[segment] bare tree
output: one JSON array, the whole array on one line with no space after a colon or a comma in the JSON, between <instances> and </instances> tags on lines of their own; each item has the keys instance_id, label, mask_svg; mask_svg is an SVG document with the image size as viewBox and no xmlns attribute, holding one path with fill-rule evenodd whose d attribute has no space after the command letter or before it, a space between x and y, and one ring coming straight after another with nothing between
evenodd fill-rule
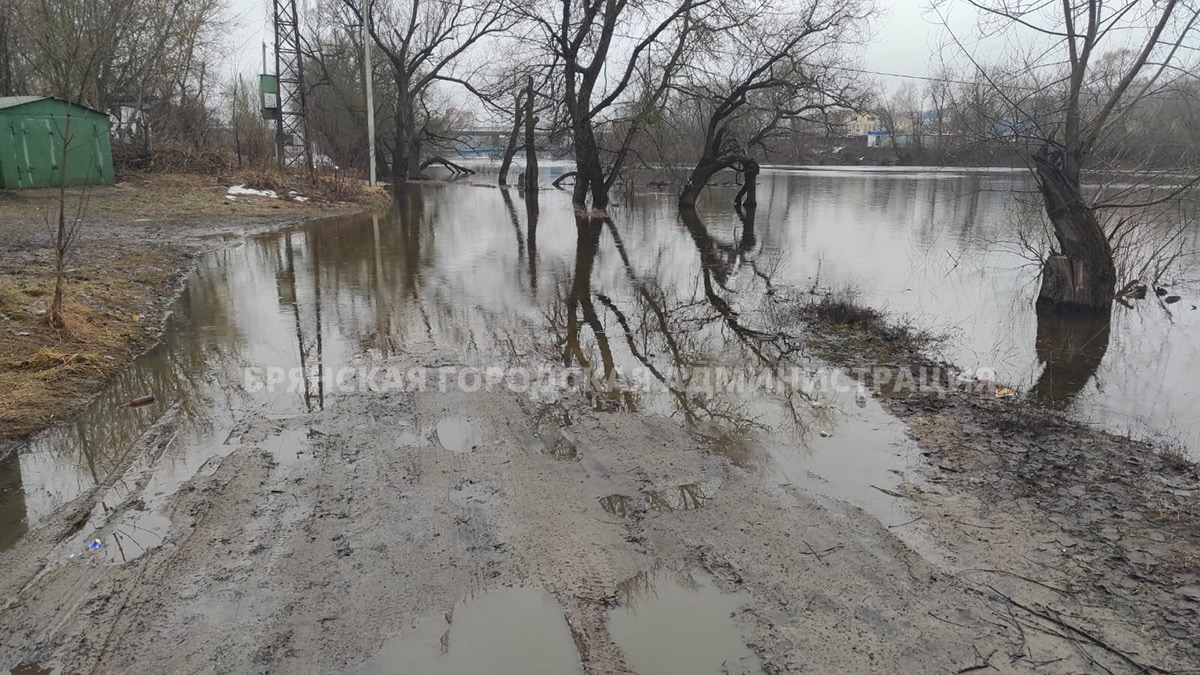
<instances>
[{"instance_id":1,"label":"bare tree","mask_svg":"<svg viewBox=\"0 0 1200 675\"><path fill-rule=\"evenodd\" d=\"M22 51L23 31L15 29L21 15L21 0L0 0L0 96L12 96L21 92L24 82L24 74L19 55Z\"/></svg>"},{"instance_id":2,"label":"bare tree","mask_svg":"<svg viewBox=\"0 0 1200 675\"><path fill-rule=\"evenodd\" d=\"M466 55L480 40L508 31L516 21L511 6L496 0L342 0L360 21L366 20L370 36L390 63L395 84L395 142L393 150L392 175L394 183L402 183L420 174L422 129L430 117L425 105L434 83L452 83L471 88L470 82L458 70L463 67ZM363 4L369 9L364 18Z\"/></svg>"},{"instance_id":3,"label":"bare tree","mask_svg":"<svg viewBox=\"0 0 1200 675\"><path fill-rule=\"evenodd\" d=\"M71 105L64 103L64 121L60 134L62 149L59 167L59 183L56 218L51 215L51 210L47 209L47 220L51 236L51 241L55 256L55 283L49 306L45 318L48 325L59 330L66 330L68 326L64 314L63 306L66 282L66 265L81 228L83 211L86 205L88 193L86 189L78 201L74 212L68 216L66 186L71 147L74 139L71 129Z\"/></svg>"},{"instance_id":4,"label":"bare tree","mask_svg":"<svg viewBox=\"0 0 1200 675\"><path fill-rule=\"evenodd\" d=\"M137 141L141 148L137 160L152 160L152 135L174 142L204 143L209 125L206 77L209 63L215 56L222 33L224 5L220 0L26 0L15 4L24 30L18 55L29 86L52 91L55 95L114 115L115 153L120 159L130 142Z\"/></svg>"},{"instance_id":5,"label":"bare tree","mask_svg":"<svg viewBox=\"0 0 1200 675\"><path fill-rule=\"evenodd\" d=\"M897 160L900 164L912 164L914 154L920 153L919 139L921 130L921 101L917 90L911 82L905 82L890 94L878 95L878 101L873 107L887 136Z\"/></svg>"},{"instance_id":6,"label":"bare tree","mask_svg":"<svg viewBox=\"0 0 1200 675\"><path fill-rule=\"evenodd\" d=\"M981 15L980 26L985 40L1018 35L1028 47L1028 55L1014 64L989 63L974 53L957 35L952 37L1008 111L1000 123L1025 158L1039 186L1047 217L1054 229L1055 245L1044 261L1038 309L1102 314L1110 311L1117 279L1112 240L1116 232L1105 226L1098 213L1105 208L1133 208L1179 195L1179 190L1148 198L1143 190L1124 190L1118 198L1083 191L1083 174L1089 169L1105 168L1098 158L1121 130L1126 117L1142 103L1194 71L1196 50L1185 42L1195 31L1200 9L1190 0L1106 3L1101 0L1064 0L1060 3L1031 0L965 0ZM945 21L945 0L934 6Z\"/></svg>"},{"instance_id":7,"label":"bare tree","mask_svg":"<svg viewBox=\"0 0 1200 675\"><path fill-rule=\"evenodd\" d=\"M585 208L590 194L592 208L603 212L609 205L609 191L619 177L634 140L645 127L648 117L658 110L672 80L684 62L694 29L704 24L709 8L718 0L683 0L677 3L664 0L563 0L559 2L535 3L522 10L524 18L540 30L539 42L548 52L564 80L563 102L570 125L576 160L576 171L573 201L577 208Z\"/></svg>"},{"instance_id":8,"label":"bare tree","mask_svg":"<svg viewBox=\"0 0 1200 675\"><path fill-rule=\"evenodd\" d=\"M856 93L845 80L844 72L830 68L839 55L839 48L858 39L855 30L872 6L862 0L807 0L805 5L778 5L772 2L728 3L698 48L702 55L682 65L683 74L673 88L707 113L701 156L681 192L679 203L682 208L693 207L702 189L715 173L733 166L747 173L745 192L754 206L752 173L757 173L757 163L750 154L756 147L766 152L769 139L779 131L782 123L804 120L830 125L830 112L855 106Z\"/></svg>"}]
</instances>

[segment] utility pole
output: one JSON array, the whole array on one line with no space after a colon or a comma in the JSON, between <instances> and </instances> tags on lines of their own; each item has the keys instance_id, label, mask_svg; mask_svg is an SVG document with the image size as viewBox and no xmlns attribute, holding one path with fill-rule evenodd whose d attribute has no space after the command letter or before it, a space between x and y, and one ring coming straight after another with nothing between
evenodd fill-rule
<instances>
[{"instance_id":1,"label":"utility pole","mask_svg":"<svg viewBox=\"0 0 1200 675\"><path fill-rule=\"evenodd\" d=\"M240 72L234 82L234 90L231 122L233 127L238 164L238 168L242 169L242 153L240 139L240 122L238 112L241 101L239 92L241 80Z\"/></svg>"},{"instance_id":2,"label":"utility pole","mask_svg":"<svg viewBox=\"0 0 1200 675\"><path fill-rule=\"evenodd\" d=\"M303 164L311 179L313 172L313 163L306 112L306 96L304 82L303 61L296 4L296 0L272 0L275 41L276 74L279 93L277 140L282 168Z\"/></svg>"},{"instance_id":3,"label":"utility pole","mask_svg":"<svg viewBox=\"0 0 1200 675\"><path fill-rule=\"evenodd\" d=\"M364 75L368 136L369 166L369 186L376 187L376 164L375 131L373 96L373 75L370 43L371 39L369 27L371 6L371 0L364 0L364 6L362 25L362 34L364 58Z\"/></svg>"}]
</instances>

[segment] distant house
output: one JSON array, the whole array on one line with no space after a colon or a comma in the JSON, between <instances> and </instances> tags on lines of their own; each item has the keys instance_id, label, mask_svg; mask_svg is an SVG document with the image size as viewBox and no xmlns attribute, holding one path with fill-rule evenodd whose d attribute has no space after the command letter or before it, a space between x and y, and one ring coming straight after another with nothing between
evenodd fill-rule
<instances>
[{"instance_id":1,"label":"distant house","mask_svg":"<svg viewBox=\"0 0 1200 675\"><path fill-rule=\"evenodd\" d=\"M112 183L114 179L108 115L99 111L50 96L0 97L0 189L10 189ZM64 138L66 143L66 152L64 157Z\"/></svg>"},{"instance_id":2,"label":"distant house","mask_svg":"<svg viewBox=\"0 0 1200 675\"><path fill-rule=\"evenodd\" d=\"M849 120L846 126L848 136L857 137L869 136L874 132L879 132L884 130L882 122L879 116L873 113L865 112L857 114Z\"/></svg>"}]
</instances>

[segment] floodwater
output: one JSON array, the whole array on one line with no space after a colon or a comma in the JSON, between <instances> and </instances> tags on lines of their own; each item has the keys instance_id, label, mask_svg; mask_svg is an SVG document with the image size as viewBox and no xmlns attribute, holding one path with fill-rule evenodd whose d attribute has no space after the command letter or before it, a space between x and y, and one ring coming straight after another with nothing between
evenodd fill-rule
<instances>
[{"instance_id":1,"label":"floodwater","mask_svg":"<svg viewBox=\"0 0 1200 675\"><path fill-rule=\"evenodd\" d=\"M750 219L728 207L736 187L713 188L694 217L681 219L668 192L619 197L611 220L575 220L566 193L547 189L533 210L515 190L449 185L417 185L387 213L330 219L255 237L204 258L178 302L162 343L120 376L78 418L41 434L17 455L0 460L0 551L63 505L99 487L103 499L62 555L82 552L85 541L100 537L112 562L120 563L155 547L171 528L161 508L184 481L214 468L237 444L245 417L281 418L338 405L337 370L404 355L406 345L434 341L462 355L464 364L503 369L580 367L599 372L622 387L588 393L593 407L672 415L737 464L775 479L860 505L889 523L909 519L884 491L914 456L901 426L870 399L860 409L847 386L811 387L782 377L763 387L763 372L827 378L821 364L803 355L800 328L782 300L798 290L854 287L862 301L949 336L943 354L965 369L994 369L998 379L1082 418L1123 431L1168 434L1200 446L1200 387L1191 376L1199 367L1200 287L1182 283L1170 289L1184 300L1169 306L1154 298L1115 308L1111 323L1040 320L1033 309L1037 273L1018 252L1016 214L1029 187L1021 174L966 171L814 171L764 171L758 210ZM447 417L434 432L444 448L463 453L484 442L468 417ZM712 486L682 486L654 502L669 508L700 508ZM718 370L749 374L750 387L705 389ZM271 383L271 368L330 373ZM159 403L135 410L113 410L117 404L151 393ZM153 425L166 415L179 422L161 439ZM1200 250L1194 223L1183 242L1188 255ZM129 457L139 439L154 439L152 452ZM565 434L564 454L575 454Z\"/></svg>"}]
</instances>

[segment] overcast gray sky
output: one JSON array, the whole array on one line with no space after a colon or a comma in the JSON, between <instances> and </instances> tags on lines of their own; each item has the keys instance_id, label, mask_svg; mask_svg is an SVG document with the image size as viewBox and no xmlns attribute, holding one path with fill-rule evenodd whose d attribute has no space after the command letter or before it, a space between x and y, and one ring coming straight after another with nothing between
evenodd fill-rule
<instances>
[{"instance_id":1,"label":"overcast gray sky","mask_svg":"<svg viewBox=\"0 0 1200 675\"><path fill-rule=\"evenodd\" d=\"M928 75L930 56L937 46L938 27L928 21L925 12L926 0L877 0L882 13L875 22L875 37L862 56L862 67L872 70L913 75ZM274 37L269 29L269 0L229 0L231 11L236 18L236 24L230 32L230 53L227 72L256 73L261 69L261 43L266 40L270 43ZM963 7L956 7L956 18L965 19ZM298 0L298 5L313 4L313 0Z\"/></svg>"}]
</instances>

